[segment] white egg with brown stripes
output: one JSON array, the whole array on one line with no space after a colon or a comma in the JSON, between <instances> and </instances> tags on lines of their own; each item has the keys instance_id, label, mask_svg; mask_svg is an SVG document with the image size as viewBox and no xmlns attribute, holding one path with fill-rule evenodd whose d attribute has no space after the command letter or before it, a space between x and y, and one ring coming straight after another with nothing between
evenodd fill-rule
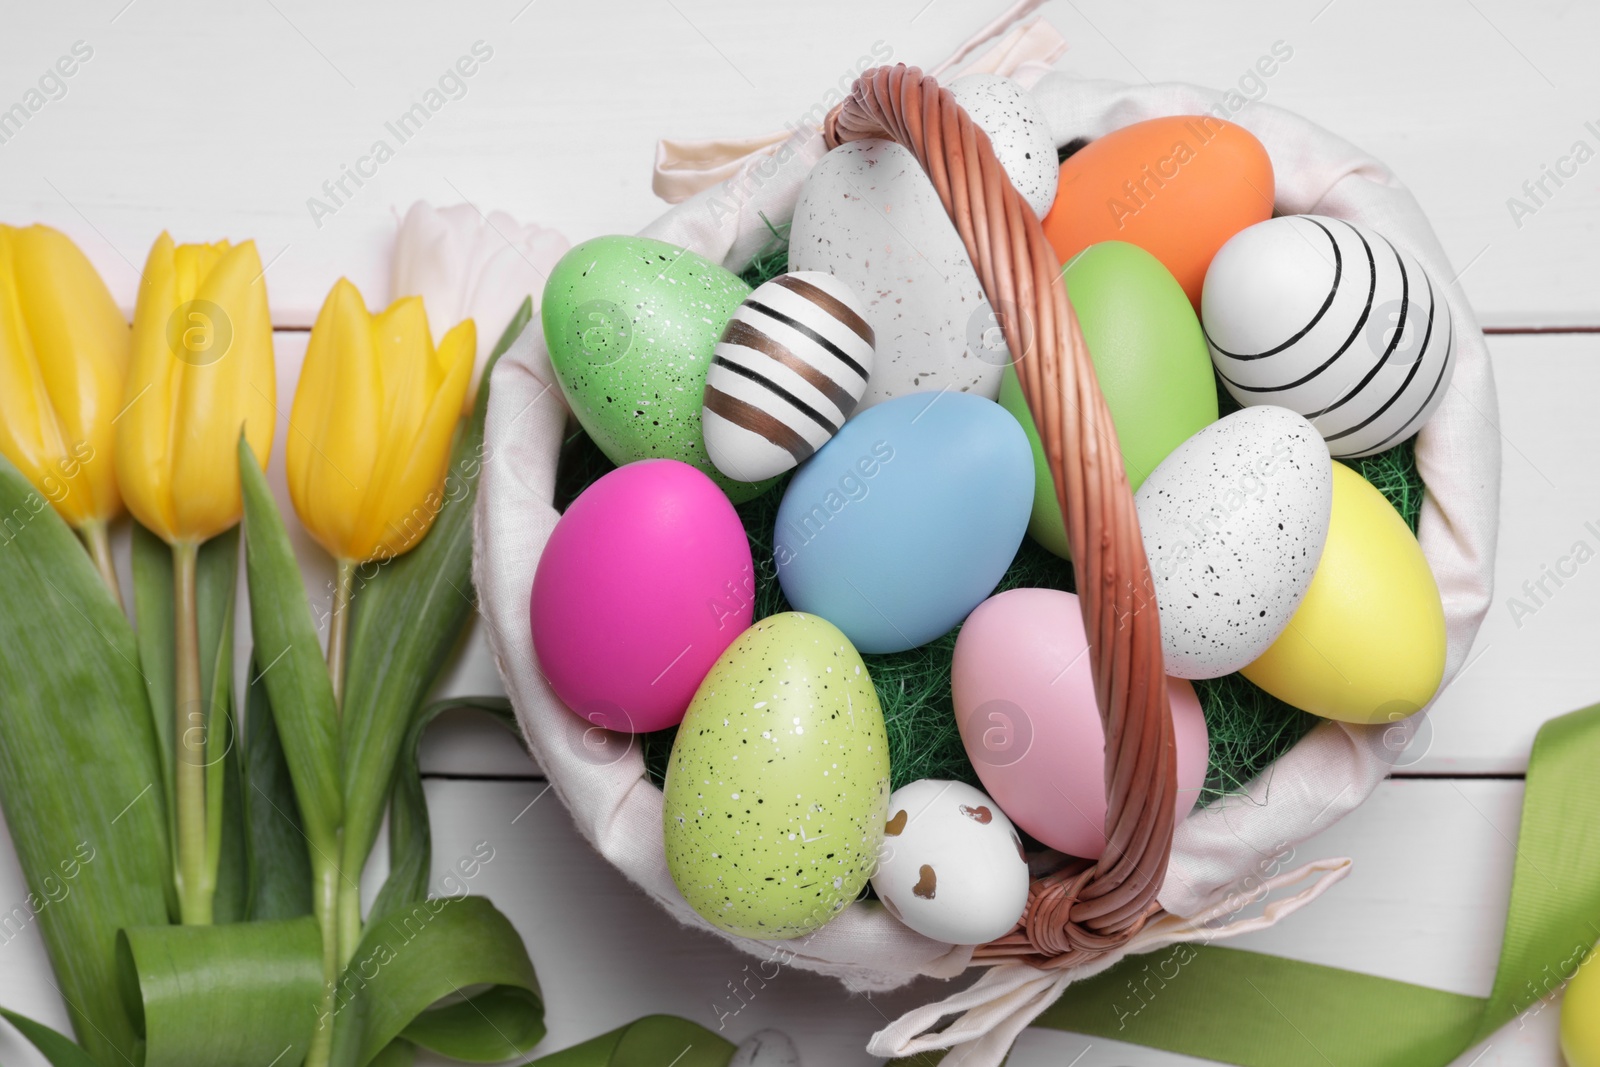
<instances>
[{"instance_id":1,"label":"white egg with brown stripes","mask_svg":"<svg viewBox=\"0 0 1600 1067\"><path fill-rule=\"evenodd\" d=\"M1200 311L1213 361L1226 388L1240 404L1283 406L1304 416L1324 438L1334 458L1369 456L1407 440L1424 424L1449 390L1456 328L1440 280L1430 277L1412 254L1368 227L1325 216L1295 215L1270 219L1240 231L1220 249L1207 270Z\"/></svg>"},{"instance_id":2,"label":"white egg with brown stripes","mask_svg":"<svg viewBox=\"0 0 1600 1067\"><path fill-rule=\"evenodd\" d=\"M866 388L874 357L874 336L860 299L845 282L824 271L796 271L774 277L754 290L735 311L718 342L706 377L702 426L707 453L720 473L741 482L756 482L781 474L808 458L837 432L856 406Z\"/></svg>"},{"instance_id":3,"label":"white egg with brown stripes","mask_svg":"<svg viewBox=\"0 0 1600 1067\"><path fill-rule=\"evenodd\" d=\"M889 913L913 930L933 939L957 944L984 944L1011 931L1028 902L1029 870L1018 833L1000 807L983 792L963 782L925 779L902 786L890 796L885 833L871 885Z\"/></svg>"}]
</instances>

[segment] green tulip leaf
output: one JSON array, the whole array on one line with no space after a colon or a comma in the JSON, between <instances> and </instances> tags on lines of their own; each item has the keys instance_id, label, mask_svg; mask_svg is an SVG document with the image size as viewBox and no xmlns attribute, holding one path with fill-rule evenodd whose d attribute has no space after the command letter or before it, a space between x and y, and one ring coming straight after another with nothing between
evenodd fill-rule
<instances>
[{"instance_id":1,"label":"green tulip leaf","mask_svg":"<svg viewBox=\"0 0 1600 1067\"><path fill-rule=\"evenodd\" d=\"M250 890L250 868L243 792L243 770L237 718L231 693L214 695L207 728L207 772L208 862L216 871L213 917L215 923L241 922L249 918Z\"/></svg>"},{"instance_id":2,"label":"green tulip leaf","mask_svg":"<svg viewBox=\"0 0 1600 1067\"><path fill-rule=\"evenodd\" d=\"M176 829L170 822L175 809L173 764L175 683L174 666L174 570L170 546L135 520L132 524L132 571L133 599L141 671L146 685L149 713L159 744L158 752L162 771L161 779L169 821L168 833L175 841Z\"/></svg>"},{"instance_id":3,"label":"green tulip leaf","mask_svg":"<svg viewBox=\"0 0 1600 1067\"><path fill-rule=\"evenodd\" d=\"M323 987L321 935L314 918L238 923L216 926L164 926L127 929L118 945L125 991L136 994L136 1020L146 1041L146 1063L153 1067L190 1064L223 1067L273 1063L300 1064L318 1022L317 1008Z\"/></svg>"},{"instance_id":4,"label":"green tulip leaf","mask_svg":"<svg viewBox=\"0 0 1600 1067\"><path fill-rule=\"evenodd\" d=\"M735 1050L735 1045L700 1025L676 1016L651 1015L576 1046L537 1059L528 1067L657 1067L669 1063L674 1067L727 1067Z\"/></svg>"},{"instance_id":5,"label":"green tulip leaf","mask_svg":"<svg viewBox=\"0 0 1600 1067\"><path fill-rule=\"evenodd\" d=\"M139 1057L139 1041L118 989L116 933L124 927L166 923L175 897L159 741L151 719L136 637L78 539L14 466L0 457L0 800L30 893L11 913L39 926L76 1034L93 1060L110 1065Z\"/></svg>"},{"instance_id":6,"label":"green tulip leaf","mask_svg":"<svg viewBox=\"0 0 1600 1067\"><path fill-rule=\"evenodd\" d=\"M237 526L202 544L198 554L196 574L197 621L201 647L202 693L211 694L219 688L231 692L232 640L240 549L240 532Z\"/></svg>"},{"instance_id":7,"label":"green tulip leaf","mask_svg":"<svg viewBox=\"0 0 1600 1067\"><path fill-rule=\"evenodd\" d=\"M516 986L493 986L471 997L428 1010L416 1017L401 1033L407 1042L457 1060L472 1063L498 1063L529 1052L546 1035L542 1002L536 990L531 992Z\"/></svg>"},{"instance_id":8,"label":"green tulip leaf","mask_svg":"<svg viewBox=\"0 0 1600 1067\"><path fill-rule=\"evenodd\" d=\"M82 1048L57 1031L26 1016L1 1008L0 1015L9 1022L32 1043L53 1067L99 1067L95 1060Z\"/></svg>"},{"instance_id":9,"label":"green tulip leaf","mask_svg":"<svg viewBox=\"0 0 1600 1067\"><path fill-rule=\"evenodd\" d=\"M415 1060L416 1046L403 1039L395 1039L370 1061L368 1067L411 1067Z\"/></svg>"},{"instance_id":10,"label":"green tulip leaf","mask_svg":"<svg viewBox=\"0 0 1600 1067\"><path fill-rule=\"evenodd\" d=\"M342 804L339 776L338 710L306 593L285 526L247 440L241 435L238 446L246 542L246 563L256 661L261 665L258 676L266 687L298 801L301 819L313 850L329 858L336 856Z\"/></svg>"},{"instance_id":11,"label":"green tulip leaf","mask_svg":"<svg viewBox=\"0 0 1600 1067\"><path fill-rule=\"evenodd\" d=\"M424 700L476 606L471 580L472 518L483 454L483 434L492 368L532 319L532 300L525 301L500 338L487 363L471 417L452 450L440 509L429 532L415 549L379 567L359 569L353 607L343 724L345 767L343 869L361 871L373 846L390 793L397 756L411 719Z\"/></svg>"},{"instance_id":12,"label":"green tulip leaf","mask_svg":"<svg viewBox=\"0 0 1600 1067\"><path fill-rule=\"evenodd\" d=\"M544 1037L543 1003L533 968L519 933L485 897L461 896L423 900L372 921L339 983L334 1005L331 1062L335 1067L365 1067L378 1057L398 1054L387 1049L398 1038L454 1058L480 1062L498 1062L526 1053Z\"/></svg>"},{"instance_id":13,"label":"green tulip leaf","mask_svg":"<svg viewBox=\"0 0 1600 1067\"><path fill-rule=\"evenodd\" d=\"M427 805L418 762L420 736L441 712L455 708L470 708L484 712L515 735L518 729L509 701L502 697L467 697L439 701L425 707L414 719L401 745L391 801L389 826L390 872L371 909L372 918L378 919L390 912L407 907L427 897L431 859L431 836Z\"/></svg>"},{"instance_id":14,"label":"green tulip leaf","mask_svg":"<svg viewBox=\"0 0 1600 1067\"><path fill-rule=\"evenodd\" d=\"M243 801L249 890L247 907L249 918L256 920L294 918L312 913L311 869L298 804L258 662L252 661L247 690L243 755Z\"/></svg>"},{"instance_id":15,"label":"green tulip leaf","mask_svg":"<svg viewBox=\"0 0 1600 1067\"><path fill-rule=\"evenodd\" d=\"M216 873L213 907L215 923L239 922L246 917L248 884L234 692L233 647L240 536L237 526L206 543L200 549L196 574L197 618L200 638L206 769L207 819L207 863Z\"/></svg>"}]
</instances>

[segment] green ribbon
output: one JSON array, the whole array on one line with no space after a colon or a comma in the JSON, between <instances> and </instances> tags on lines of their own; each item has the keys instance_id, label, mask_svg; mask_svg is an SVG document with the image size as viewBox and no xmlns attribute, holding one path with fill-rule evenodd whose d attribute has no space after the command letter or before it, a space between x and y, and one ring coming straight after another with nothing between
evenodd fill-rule
<instances>
[{"instance_id":1,"label":"green ribbon","mask_svg":"<svg viewBox=\"0 0 1600 1067\"><path fill-rule=\"evenodd\" d=\"M669 1063L674 1067L727 1067L736 1048L732 1044L700 1025L675 1016L651 1015L571 1048L536 1059L526 1067L661 1067Z\"/></svg>"},{"instance_id":2,"label":"green ribbon","mask_svg":"<svg viewBox=\"0 0 1600 1067\"><path fill-rule=\"evenodd\" d=\"M1599 705L1549 720L1538 732L1530 757L1505 935L1491 993L1479 998L1253 952L1212 946L1174 946L1153 957L1129 958L1108 971L1070 987L1033 1025L1128 1042L1245 1067L1443 1067L1562 987L1600 935L1600 711Z\"/></svg>"},{"instance_id":3,"label":"green ribbon","mask_svg":"<svg viewBox=\"0 0 1600 1067\"><path fill-rule=\"evenodd\" d=\"M295 919L205 926L161 926L126 929L118 939L125 1003L145 1046L146 1064L246 1064L278 1054L282 1061L297 1063L304 1058L317 1018L317 1006L322 988L321 941L317 922L309 916Z\"/></svg>"},{"instance_id":4,"label":"green ribbon","mask_svg":"<svg viewBox=\"0 0 1600 1067\"><path fill-rule=\"evenodd\" d=\"M543 1004L531 961L515 928L486 898L466 896L429 899L372 921L342 979L336 1000L331 1063L336 1067L370 1067L391 1044L403 1043L428 1048L454 1059L497 1064L530 1051L545 1035Z\"/></svg>"}]
</instances>

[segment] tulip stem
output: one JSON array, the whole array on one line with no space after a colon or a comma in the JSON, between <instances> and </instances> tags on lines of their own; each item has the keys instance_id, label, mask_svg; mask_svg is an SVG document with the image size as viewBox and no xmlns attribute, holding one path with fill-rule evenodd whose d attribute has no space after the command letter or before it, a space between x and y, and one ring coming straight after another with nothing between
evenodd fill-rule
<instances>
[{"instance_id":1,"label":"tulip stem","mask_svg":"<svg viewBox=\"0 0 1600 1067\"><path fill-rule=\"evenodd\" d=\"M175 790L177 813L177 875L181 920L185 925L210 925L215 877L207 862L206 759L206 712L202 702L196 591L197 543L181 543L173 545L174 571L175 664Z\"/></svg>"},{"instance_id":2,"label":"tulip stem","mask_svg":"<svg viewBox=\"0 0 1600 1067\"><path fill-rule=\"evenodd\" d=\"M80 528L80 532L98 570L119 610L125 610L119 581L111 552L107 527L103 521L94 520L86 523Z\"/></svg>"},{"instance_id":3,"label":"tulip stem","mask_svg":"<svg viewBox=\"0 0 1600 1067\"><path fill-rule=\"evenodd\" d=\"M348 966L358 948L363 932L359 886L348 880L339 887L338 908L338 958L341 967Z\"/></svg>"},{"instance_id":4,"label":"tulip stem","mask_svg":"<svg viewBox=\"0 0 1600 1067\"><path fill-rule=\"evenodd\" d=\"M336 706L342 708L345 678L346 652L349 612L353 593L354 563L347 560L337 560L332 613L327 651L327 660Z\"/></svg>"},{"instance_id":5,"label":"tulip stem","mask_svg":"<svg viewBox=\"0 0 1600 1067\"><path fill-rule=\"evenodd\" d=\"M342 712L347 654L347 638L356 564L352 561L339 558L336 562L336 573L327 654L328 665L336 706ZM358 883L346 877L337 887L337 900L330 899L329 904L335 914L335 943L327 947L336 952L336 965L342 969L354 955L362 933L362 921Z\"/></svg>"},{"instance_id":6,"label":"tulip stem","mask_svg":"<svg viewBox=\"0 0 1600 1067\"><path fill-rule=\"evenodd\" d=\"M323 991L317 1027L313 1032L304 1067L326 1067L330 1060L332 1028L341 1006L338 993L342 964L338 954L338 899L343 890L340 869L327 856L313 855L313 871L314 889L313 907L322 935L323 961Z\"/></svg>"}]
</instances>

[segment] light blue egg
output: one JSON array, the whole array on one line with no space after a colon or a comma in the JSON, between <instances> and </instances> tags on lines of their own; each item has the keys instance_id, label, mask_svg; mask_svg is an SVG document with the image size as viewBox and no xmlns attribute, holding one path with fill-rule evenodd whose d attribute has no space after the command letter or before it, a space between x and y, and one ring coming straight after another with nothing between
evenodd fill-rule
<instances>
[{"instance_id":1,"label":"light blue egg","mask_svg":"<svg viewBox=\"0 0 1600 1067\"><path fill-rule=\"evenodd\" d=\"M1011 563L1027 528L1033 493L1032 455L1026 435L1014 417L998 404L970 393L917 393L888 400L856 416L799 469L784 494L774 532L774 555L783 592L795 609L822 616L838 626L862 653L896 652L924 644L948 632L991 593Z\"/></svg>"}]
</instances>

